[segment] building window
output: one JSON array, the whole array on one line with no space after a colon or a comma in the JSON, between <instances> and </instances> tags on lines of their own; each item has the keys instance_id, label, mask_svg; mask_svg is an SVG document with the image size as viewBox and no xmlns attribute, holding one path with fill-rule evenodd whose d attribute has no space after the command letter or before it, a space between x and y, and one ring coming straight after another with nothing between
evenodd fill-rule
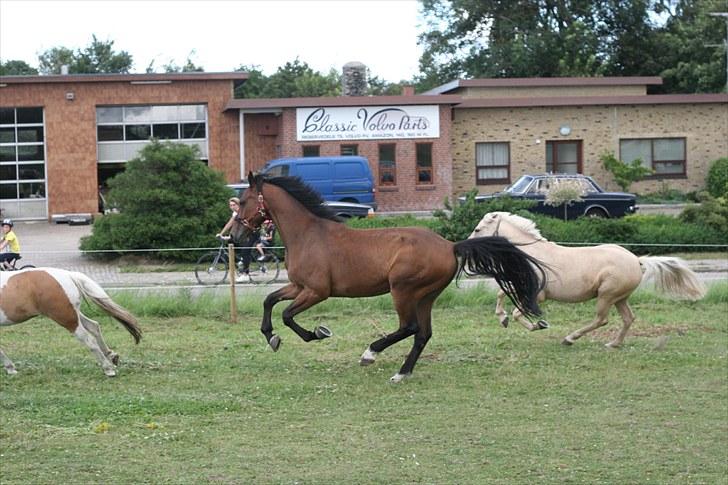
<instances>
[{"instance_id":1,"label":"building window","mask_svg":"<svg viewBox=\"0 0 728 485\"><path fill-rule=\"evenodd\" d=\"M639 159L646 168L653 170L654 176L686 176L686 138L656 138L654 139L620 139L620 160L626 163Z\"/></svg>"},{"instance_id":2,"label":"building window","mask_svg":"<svg viewBox=\"0 0 728 485\"><path fill-rule=\"evenodd\" d=\"M358 145L353 144L355 145L341 145L340 152L342 156L354 156L358 155Z\"/></svg>"},{"instance_id":3,"label":"building window","mask_svg":"<svg viewBox=\"0 0 728 485\"><path fill-rule=\"evenodd\" d=\"M320 156L320 146L318 145L305 145L307 146L303 146L303 157L316 157Z\"/></svg>"},{"instance_id":4,"label":"building window","mask_svg":"<svg viewBox=\"0 0 728 485\"><path fill-rule=\"evenodd\" d=\"M396 173L395 144L381 144L379 147L379 185L396 185Z\"/></svg>"},{"instance_id":5,"label":"building window","mask_svg":"<svg viewBox=\"0 0 728 485\"><path fill-rule=\"evenodd\" d=\"M13 218L37 218L46 216L46 174L43 108L31 107L18 108L4 107L0 109L0 208L3 212L3 216Z\"/></svg>"},{"instance_id":6,"label":"building window","mask_svg":"<svg viewBox=\"0 0 728 485\"><path fill-rule=\"evenodd\" d=\"M510 147L508 142L487 142L485 143L476 143L475 149L476 167L476 184L481 185L497 183L510 183Z\"/></svg>"},{"instance_id":7,"label":"building window","mask_svg":"<svg viewBox=\"0 0 728 485\"><path fill-rule=\"evenodd\" d=\"M432 143L417 143L416 148L417 184L433 184L432 156Z\"/></svg>"},{"instance_id":8,"label":"building window","mask_svg":"<svg viewBox=\"0 0 728 485\"><path fill-rule=\"evenodd\" d=\"M582 164L582 142L579 140L575 141L547 141L546 146L546 172L553 173L575 174L582 173L583 169Z\"/></svg>"},{"instance_id":9,"label":"building window","mask_svg":"<svg viewBox=\"0 0 728 485\"><path fill-rule=\"evenodd\" d=\"M97 134L97 151L99 164L119 164L135 157L149 142L151 138L175 142L198 147L201 159L205 161L208 157L207 122L207 107L203 105L154 105L150 106L105 106L96 108ZM99 182L104 183L102 176L106 171L99 171Z\"/></svg>"}]
</instances>

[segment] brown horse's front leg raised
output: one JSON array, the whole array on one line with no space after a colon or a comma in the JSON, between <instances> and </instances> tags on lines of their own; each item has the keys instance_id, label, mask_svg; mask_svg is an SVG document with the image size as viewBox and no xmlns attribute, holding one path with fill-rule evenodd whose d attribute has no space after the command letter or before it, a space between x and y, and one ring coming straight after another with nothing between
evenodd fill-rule
<instances>
[{"instance_id":1,"label":"brown horse's front leg raised","mask_svg":"<svg viewBox=\"0 0 728 485\"><path fill-rule=\"evenodd\" d=\"M295 321L293 317L327 298L327 296L322 296L307 288L298 294L292 303L283 311L282 316L285 325L292 329L300 338L306 342L313 340L319 340L327 338L332 335L331 331L325 326L318 326L312 331L307 330L298 325Z\"/></svg>"},{"instance_id":2,"label":"brown horse's front leg raised","mask_svg":"<svg viewBox=\"0 0 728 485\"><path fill-rule=\"evenodd\" d=\"M278 302L286 300L292 300L301 292L301 288L293 284L288 284L282 288L273 292L266 297L264 301L264 312L261 327L261 331L264 335L266 340L274 351L277 351L280 345L280 337L274 334L271 317L273 308Z\"/></svg>"}]
</instances>

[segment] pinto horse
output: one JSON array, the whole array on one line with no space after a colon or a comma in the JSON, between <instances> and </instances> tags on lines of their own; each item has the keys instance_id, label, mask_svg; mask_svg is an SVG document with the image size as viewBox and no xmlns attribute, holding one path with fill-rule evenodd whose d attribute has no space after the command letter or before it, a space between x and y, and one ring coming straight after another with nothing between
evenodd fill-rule
<instances>
[{"instance_id":1,"label":"pinto horse","mask_svg":"<svg viewBox=\"0 0 728 485\"><path fill-rule=\"evenodd\" d=\"M82 314L80 308L82 296L92 301L117 320L127 329L137 344L141 338L141 332L134 317L126 310L113 301L99 285L87 276L81 273L52 268L38 268L11 272L0 272L0 326L7 326L20 323L39 315L43 315L55 321L72 333L80 342L88 347L98 360L105 374L110 377L115 377L119 356L108 347L102 337L98 323ZM7 374L17 374L15 366L0 348L0 356Z\"/></svg>"},{"instance_id":2,"label":"pinto horse","mask_svg":"<svg viewBox=\"0 0 728 485\"><path fill-rule=\"evenodd\" d=\"M563 344L570 345L585 334L606 324L610 307L614 304L621 317L623 325L617 337L606 345L610 347L620 347L635 317L628 303L628 298L643 281L654 280L656 288L678 298L697 300L705 296L706 288L680 258L642 256L638 257L623 247L612 244L607 244L590 247L564 247L548 241L540 233L532 220L505 212L491 212L484 216L471 234L471 238L493 235L502 235L531 255L544 263L547 277L543 291L539 295L539 302L549 299L564 302L580 302L597 298L596 316L590 324L573 332L564 338ZM513 312L513 317L531 331L547 328L549 324L543 320L531 324L517 307ZM496 305L496 314L504 327L508 326L508 317L503 304L505 295L499 292Z\"/></svg>"},{"instance_id":3,"label":"pinto horse","mask_svg":"<svg viewBox=\"0 0 728 485\"><path fill-rule=\"evenodd\" d=\"M306 342L324 339L332 335L326 326L318 326L312 331L303 328L293 319L296 315L330 297L364 297L391 293L399 320L399 329L371 343L360 359L360 365L371 365L379 352L408 337L414 336L414 344L399 372L390 379L396 383L411 374L418 358L431 337L431 309L437 297L454 278L462 273L493 276L504 291L524 314L535 315L541 313L535 300L541 288L538 272L544 273L537 261L503 238L496 237L480 238L453 243L424 228L352 229L343 224L325 207L319 194L295 177L270 177L249 173L250 187L243 193L241 212L245 224L253 226L263 212L274 221L286 248L285 262L290 283L268 295L264 300L261 330L272 349L277 352L281 342L280 337L273 333L271 315L274 305L283 300L294 300L282 313L283 322Z\"/></svg>"}]
</instances>

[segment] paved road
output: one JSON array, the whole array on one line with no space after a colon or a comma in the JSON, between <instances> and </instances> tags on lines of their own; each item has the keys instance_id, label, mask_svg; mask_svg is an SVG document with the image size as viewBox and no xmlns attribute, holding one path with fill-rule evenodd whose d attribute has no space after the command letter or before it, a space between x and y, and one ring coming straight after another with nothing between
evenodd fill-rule
<instances>
[{"instance_id":1,"label":"paved road","mask_svg":"<svg viewBox=\"0 0 728 485\"><path fill-rule=\"evenodd\" d=\"M91 234L92 226L49 223L45 221L34 221L30 222L17 222L15 228L21 243L24 262L40 266L51 266L83 272L107 288L127 287L170 286L194 286L198 284L192 272L164 272L122 273L117 265L95 261L84 255L78 250L79 240L83 237ZM686 261L704 282L728 281L728 253L725 258L710 260L692 260ZM286 274L283 269L280 278L285 282ZM491 284L495 284L490 280L486 280Z\"/></svg>"}]
</instances>

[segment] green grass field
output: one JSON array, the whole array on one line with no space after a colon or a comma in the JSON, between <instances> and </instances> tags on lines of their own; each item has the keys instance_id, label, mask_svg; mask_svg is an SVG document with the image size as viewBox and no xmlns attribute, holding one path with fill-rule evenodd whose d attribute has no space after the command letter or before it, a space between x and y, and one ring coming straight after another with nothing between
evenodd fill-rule
<instances>
[{"instance_id":1,"label":"green grass field","mask_svg":"<svg viewBox=\"0 0 728 485\"><path fill-rule=\"evenodd\" d=\"M96 311L87 312L100 320L107 343L122 355L118 378L106 378L90 353L62 328L43 318L1 330L0 344L20 371L15 377L0 375L0 484L103 484L396 483L474 484L570 483L609 484L728 483L728 323L728 285L714 285L707 299L697 303L678 303L641 291L632 300L637 319L622 349L613 351L602 346L618 328L615 311L608 326L566 348L559 343L567 333L591 320L594 302L575 305L545 303L550 329L529 334L517 324L502 329L493 315L494 292L483 289L448 289L435 307L433 337L409 380L397 385L388 383L412 345L410 339L386 350L372 367L359 367L358 357L381 332L396 328L390 297L328 301L302 314L298 321L308 329L323 323L334 331L333 339L305 344L280 322L281 303L273 321L284 342L279 352L271 352L259 331L262 297L240 299L240 323L227 322L228 302L210 297L142 297L123 293L114 297L137 314L146 335L138 347L121 327Z\"/></svg>"}]
</instances>

